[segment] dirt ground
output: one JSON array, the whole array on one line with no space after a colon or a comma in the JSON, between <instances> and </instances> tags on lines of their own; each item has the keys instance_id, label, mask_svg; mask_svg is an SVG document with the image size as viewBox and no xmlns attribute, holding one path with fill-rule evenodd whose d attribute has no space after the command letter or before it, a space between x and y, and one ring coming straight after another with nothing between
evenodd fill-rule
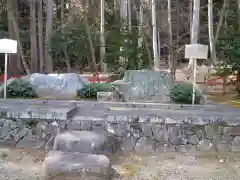
<instances>
[{"instance_id":1,"label":"dirt ground","mask_svg":"<svg viewBox=\"0 0 240 180\"><path fill-rule=\"evenodd\" d=\"M133 154L117 158L115 162L113 162L113 166L118 175L113 179L118 180L240 180L240 154L231 153L221 154L197 154L167 153L159 154L144 156ZM25 149L14 149L7 147L0 147L0 180L40 180L41 165L45 155L45 153L41 151L33 149L29 150Z\"/></svg>"}]
</instances>

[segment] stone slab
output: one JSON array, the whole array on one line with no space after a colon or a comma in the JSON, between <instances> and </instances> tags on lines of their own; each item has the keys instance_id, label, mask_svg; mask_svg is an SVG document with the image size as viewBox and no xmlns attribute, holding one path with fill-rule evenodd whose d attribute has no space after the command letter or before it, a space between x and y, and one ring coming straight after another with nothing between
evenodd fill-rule
<instances>
[{"instance_id":1,"label":"stone slab","mask_svg":"<svg viewBox=\"0 0 240 180\"><path fill-rule=\"evenodd\" d=\"M77 109L77 107L75 104L63 105L54 106L46 104L30 105L23 104L21 105L16 105L10 104L12 105L4 105L0 106L0 112L1 114L5 114L6 118L11 118L30 119L35 119L54 120L66 120L70 118Z\"/></svg>"},{"instance_id":2,"label":"stone slab","mask_svg":"<svg viewBox=\"0 0 240 180\"><path fill-rule=\"evenodd\" d=\"M140 101L161 102L167 102L171 99L169 99L170 89L174 88L174 83L169 72L165 71L164 71L142 70L130 70L125 72L124 76L123 81L127 83L130 82L132 87L125 92L122 92L124 96L125 97L127 97L127 99L125 98L125 101Z\"/></svg>"},{"instance_id":3,"label":"stone slab","mask_svg":"<svg viewBox=\"0 0 240 180\"><path fill-rule=\"evenodd\" d=\"M42 175L42 179L45 180L81 180L81 179L88 180L106 180L111 178L113 172L112 170L110 161L106 156L93 154L73 153L71 153L55 151L56 152L50 152L46 158L45 159L43 164Z\"/></svg>"}]
</instances>

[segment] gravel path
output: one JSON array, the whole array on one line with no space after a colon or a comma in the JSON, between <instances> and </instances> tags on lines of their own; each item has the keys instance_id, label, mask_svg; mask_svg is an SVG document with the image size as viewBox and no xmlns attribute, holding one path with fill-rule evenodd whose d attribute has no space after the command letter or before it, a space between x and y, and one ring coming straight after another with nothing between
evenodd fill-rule
<instances>
[{"instance_id":1,"label":"gravel path","mask_svg":"<svg viewBox=\"0 0 240 180\"><path fill-rule=\"evenodd\" d=\"M170 154L164 154L160 155L152 156L139 157L131 158L122 159L120 161L121 166L116 164L115 168L118 170L122 177L117 178L114 180L240 180L240 156L235 154L219 155L203 155L199 156L187 155L176 153Z\"/></svg>"},{"instance_id":2,"label":"gravel path","mask_svg":"<svg viewBox=\"0 0 240 180\"><path fill-rule=\"evenodd\" d=\"M202 155L195 155L175 153L165 153L161 154L148 156L141 156L133 154L124 157L120 157L115 161L113 162L113 166L118 175L113 180L240 180L240 154L236 154L230 153L226 154ZM30 150L23 149L1 148L0 146L0 180L40 180L41 165L44 158L44 152L32 149Z\"/></svg>"}]
</instances>

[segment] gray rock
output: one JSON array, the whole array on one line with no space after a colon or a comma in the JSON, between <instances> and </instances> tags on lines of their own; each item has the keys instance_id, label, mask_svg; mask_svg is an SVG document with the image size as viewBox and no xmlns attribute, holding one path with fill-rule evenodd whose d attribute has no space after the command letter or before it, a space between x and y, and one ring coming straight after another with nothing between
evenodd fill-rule
<instances>
[{"instance_id":1,"label":"gray rock","mask_svg":"<svg viewBox=\"0 0 240 180\"><path fill-rule=\"evenodd\" d=\"M205 126L206 138L211 139L214 137L212 136L219 135L223 132L223 127L217 126L212 126L208 125L210 126Z\"/></svg>"},{"instance_id":2,"label":"gray rock","mask_svg":"<svg viewBox=\"0 0 240 180\"><path fill-rule=\"evenodd\" d=\"M97 118L93 117L92 120L92 129L95 131L105 131L106 127L106 121L105 120L101 118Z\"/></svg>"},{"instance_id":3,"label":"gray rock","mask_svg":"<svg viewBox=\"0 0 240 180\"><path fill-rule=\"evenodd\" d=\"M236 138L235 136L232 142L231 150L234 152L240 152L240 136L236 136Z\"/></svg>"},{"instance_id":4,"label":"gray rock","mask_svg":"<svg viewBox=\"0 0 240 180\"><path fill-rule=\"evenodd\" d=\"M36 139L34 138L33 138L26 136L27 137L22 137L24 138L20 140L15 146L17 148L34 148L38 147L38 146L37 142L38 143Z\"/></svg>"},{"instance_id":5,"label":"gray rock","mask_svg":"<svg viewBox=\"0 0 240 180\"><path fill-rule=\"evenodd\" d=\"M123 142L121 143L120 148L123 153L129 153L134 151L137 141L133 136L131 136L127 138L124 138Z\"/></svg>"},{"instance_id":6,"label":"gray rock","mask_svg":"<svg viewBox=\"0 0 240 180\"><path fill-rule=\"evenodd\" d=\"M110 123L112 122L107 122L106 129L106 131L118 137L124 137L128 136L130 127L129 123L120 122L116 122Z\"/></svg>"},{"instance_id":7,"label":"gray rock","mask_svg":"<svg viewBox=\"0 0 240 180\"><path fill-rule=\"evenodd\" d=\"M171 126L169 127L168 128L168 141L173 145L179 145L184 144L183 140L181 136L181 131L180 127L175 126Z\"/></svg>"},{"instance_id":8,"label":"gray rock","mask_svg":"<svg viewBox=\"0 0 240 180\"><path fill-rule=\"evenodd\" d=\"M217 150L220 152L227 152L231 150L231 144L227 141L220 141L217 145Z\"/></svg>"},{"instance_id":9,"label":"gray rock","mask_svg":"<svg viewBox=\"0 0 240 180\"><path fill-rule=\"evenodd\" d=\"M30 75L32 76L27 78L30 83L36 88L36 90L38 97L44 98L49 97L56 99L71 99L77 95L76 92L77 90L82 88L88 83L86 79L84 77L78 76L80 75L75 73L57 74L50 74L46 75L37 73Z\"/></svg>"},{"instance_id":10,"label":"gray rock","mask_svg":"<svg viewBox=\"0 0 240 180\"><path fill-rule=\"evenodd\" d=\"M54 144L54 150L57 151L75 152L86 153L105 154L109 154L115 152L117 149L118 144L115 138L112 136L106 133L102 133L93 131L69 131L60 134L56 136Z\"/></svg>"},{"instance_id":11,"label":"gray rock","mask_svg":"<svg viewBox=\"0 0 240 180\"><path fill-rule=\"evenodd\" d=\"M155 151L156 149L156 145L154 141L153 140L146 137L141 137L136 144L135 149L136 152L139 153L151 153Z\"/></svg>"},{"instance_id":12,"label":"gray rock","mask_svg":"<svg viewBox=\"0 0 240 180\"><path fill-rule=\"evenodd\" d=\"M207 151L208 152L216 150L215 149L213 145L209 140L206 139L202 140L201 140L198 145L199 152L200 151L206 152Z\"/></svg>"},{"instance_id":13,"label":"gray rock","mask_svg":"<svg viewBox=\"0 0 240 180\"><path fill-rule=\"evenodd\" d=\"M232 127L224 127L223 130L223 134L225 135L229 135L229 131L231 131Z\"/></svg>"},{"instance_id":14,"label":"gray rock","mask_svg":"<svg viewBox=\"0 0 240 180\"><path fill-rule=\"evenodd\" d=\"M228 141L228 142L232 141L234 137L233 136L223 135L221 137L222 142L223 141Z\"/></svg>"},{"instance_id":15,"label":"gray rock","mask_svg":"<svg viewBox=\"0 0 240 180\"><path fill-rule=\"evenodd\" d=\"M114 102L118 101L118 97L117 99L118 96L116 92L97 92L97 100L100 101L110 101Z\"/></svg>"},{"instance_id":16,"label":"gray rock","mask_svg":"<svg viewBox=\"0 0 240 180\"><path fill-rule=\"evenodd\" d=\"M153 136L152 124L149 122L145 122L141 123L141 129L144 136L152 138Z\"/></svg>"},{"instance_id":17,"label":"gray rock","mask_svg":"<svg viewBox=\"0 0 240 180\"><path fill-rule=\"evenodd\" d=\"M230 136L240 136L240 127L225 127L224 130L224 134L226 134Z\"/></svg>"},{"instance_id":18,"label":"gray rock","mask_svg":"<svg viewBox=\"0 0 240 180\"><path fill-rule=\"evenodd\" d=\"M196 135L191 135L188 140L189 143L193 145L197 145L199 143L199 139L197 135L195 134Z\"/></svg>"},{"instance_id":19,"label":"gray rock","mask_svg":"<svg viewBox=\"0 0 240 180\"><path fill-rule=\"evenodd\" d=\"M42 172L42 176L43 180L48 180L65 179L63 180L70 179L68 180L73 179L96 180L106 180L110 179L113 173L111 166L110 161L106 156L93 154L70 153L65 152L61 152L55 151L57 152L50 152L48 156L45 159L43 165Z\"/></svg>"},{"instance_id":20,"label":"gray rock","mask_svg":"<svg viewBox=\"0 0 240 180\"><path fill-rule=\"evenodd\" d=\"M162 142L168 142L168 134L166 125L162 125L158 123L156 123L152 125L153 134L155 139L157 140L155 141Z\"/></svg>"},{"instance_id":21,"label":"gray rock","mask_svg":"<svg viewBox=\"0 0 240 180\"><path fill-rule=\"evenodd\" d=\"M219 135L214 135L216 136L213 136L212 143L216 148L217 146L220 142L221 140L221 136Z\"/></svg>"},{"instance_id":22,"label":"gray rock","mask_svg":"<svg viewBox=\"0 0 240 180\"><path fill-rule=\"evenodd\" d=\"M127 91L122 91L124 95L124 97L127 97L129 101L139 101L146 100L144 101L164 102L168 102L169 100L170 89L172 89L174 85L172 77L169 72L165 71L140 70L128 70L130 71L126 71L123 80L126 83L130 82L131 84L131 88L128 88Z\"/></svg>"}]
</instances>

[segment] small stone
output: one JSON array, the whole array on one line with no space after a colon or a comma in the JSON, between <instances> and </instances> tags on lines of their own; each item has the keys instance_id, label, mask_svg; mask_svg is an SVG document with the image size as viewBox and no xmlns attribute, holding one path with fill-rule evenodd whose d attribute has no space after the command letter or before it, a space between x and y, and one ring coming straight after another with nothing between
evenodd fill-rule
<instances>
[{"instance_id":1,"label":"small stone","mask_svg":"<svg viewBox=\"0 0 240 180\"><path fill-rule=\"evenodd\" d=\"M171 127L168 127L168 139L171 144L175 145L179 145L183 144L182 138L181 136L180 127L173 126L169 126Z\"/></svg>"},{"instance_id":2,"label":"small stone","mask_svg":"<svg viewBox=\"0 0 240 180\"><path fill-rule=\"evenodd\" d=\"M136 152L139 153L153 153L156 149L156 145L154 141L153 140L146 137L141 137L136 144L135 149Z\"/></svg>"},{"instance_id":3,"label":"small stone","mask_svg":"<svg viewBox=\"0 0 240 180\"><path fill-rule=\"evenodd\" d=\"M225 132L227 135L234 136L240 136L240 127L227 127L229 128L225 128Z\"/></svg>"},{"instance_id":4,"label":"small stone","mask_svg":"<svg viewBox=\"0 0 240 180\"><path fill-rule=\"evenodd\" d=\"M234 137L233 136L223 135L221 137L222 142L223 141L227 141L228 142L232 141Z\"/></svg>"},{"instance_id":5,"label":"small stone","mask_svg":"<svg viewBox=\"0 0 240 180\"><path fill-rule=\"evenodd\" d=\"M240 152L240 136L236 136L236 138L235 136L232 142L231 150L234 152Z\"/></svg>"},{"instance_id":6,"label":"small stone","mask_svg":"<svg viewBox=\"0 0 240 180\"><path fill-rule=\"evenodd\" d=\"M212 126L208 125L210 126L205 126L206 138L211 139L214 137L212 136L219 135L223 132L223 127L217 126Z\"/></svg>"},{"instance_id":7,"label":"small stone","mask_svg":"<svg viewBox=\"0 0 240 180\"><path fill-rule=\"evenodd\" d=\"M115 92L97 92L97 100L100 101L110 101L114 102L117 101L118 97L117 99L117 93Z\"/></svg>"},{"instance_id":8,"label":"small stone","mask_svg":"<svg viewBox=\"0 0 240 180\"><path fill-rule=\"evenodd\" d=\"M191 124L203 126L208 125L210 123L210 119L208 117L196 116L195 115L193 122L192 120Z\"/></svg>"},{"instance_id":9,"label":"small stone","mask_svg":"<svg viewBox=\"0 0 240 180\"><path fill-rule=\"evenodd\" d=\"M106 129L106 131L114 135L115 136L120 137L124 137L128 136L129 130L129 128L127 127L129 124L127 125L126 123L122 122L116 122L118 123L114 122L114 123L107 122Z\"/></svg>"},{"instance_id":10,"label":"small stone","mask_svg":"<svg viewBox=\"0 0 240 180\"><path fill-rule=\"evenodd\" d=\"M198 147L199 151L213 151L214 150L214 146L213 145L209 140L205 139L203 140L202 140L199 142Z\"/></svg>"},{"instance_id":11,"label":"small stone","mask_svg":"<svg viewBox=\"0 0 240 180\"><path fill-rule=\"evenodd\" d=\"M189 137L188 141L190 144L197 145L199 143L199 139L197 135L193 135Z\"/></svg>"},{"instance_id":12,"label":"small stone","mask_svg":"<svg viewBox=\"0 0 240 180\"><path fill-rule=\"evenodd\" d=\"M96 131L105 131L106 127L106 123L104 119L98 118L94 118L93 116L92 121L92 129Z\"/></svg>"},{"instance_id":13,"label":"small stone","mask_svg":"<svg viewBox=\"0 0 240 180\"><path fill-rule=\"evenodd\" d=\"M218 151L221 152L227 152L231 150L231 147L229 142L225 141L220 141L216 146Z\"/></svg>"},{"instance_id":14,"label":"small stone","mask_svg":"<svg viewBox=\"0 0 240 180\"><path fill-rule=\"evenodd\" d=\"M214 137L213 135L212 143L215 147L219 144L221 140L221 136L219 135L215 135Z\"/></svg>"},{"instance_id":15,"label":"small stone","mask_svg":"<svg viewBox=\"0 0 240 180\"><path fill-rule=\"evenodd\" d=\"M152 138L153 136L152 126L150 122L143 122L145 123L141 123L141 126L142 132L144 135L144 136Z\"/></svg>"},{"instance_id":16,"label":"small stone","mask_svg":"<svg viewBox=\"0 0 240 180\"><path fill-rule=\"evenodd\" d=\"M195 133L193 131L186 129L185 128L183 133L187 135L194 135Z\"/></svg>"},{"instance_id":17,"label":"small stone","mask_svg":"<svg viewBox=\"0 0 240 180\"><path fill-rule=\"evenodd\" d=\"M165 119L165 123L168 125L169 125L179 124L183 121L179 119L179 120L168 117Z\"/></svg>"},{"instance_id":18,"label":"small stone","mask_svg":"<svg viewBox=\"0 0 240 180\"><path fill-rule=\"evenodd\" d=\"M161 142L168 142L168 134L166 125L163 125L156 123L152 125L152 129L154 137L156 140L156 141Z\"/></svg>"},{"instance_id":19,"label":"small stone","mask_svg":"<svg viewBox=\"0 0 240 180\"><path fill-rule=\"evenodd\" d=\"M231 127L224 127L223 130L223 134L225 135L229 135L229 131L233 128Z\"/></svg>"}]
</instances>

